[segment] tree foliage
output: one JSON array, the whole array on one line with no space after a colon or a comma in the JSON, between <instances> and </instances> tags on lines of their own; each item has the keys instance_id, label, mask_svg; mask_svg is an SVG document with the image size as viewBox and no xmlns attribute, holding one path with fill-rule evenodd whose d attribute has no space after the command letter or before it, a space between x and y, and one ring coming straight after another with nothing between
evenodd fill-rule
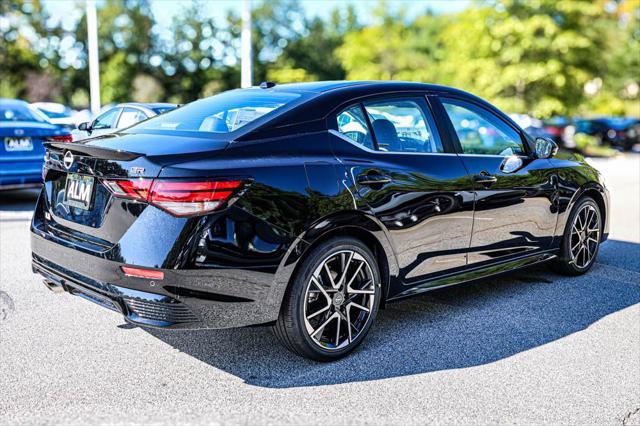
<instances>
[{"instance_id":1,"label":"tree foliage","mask_svg":"<svg viewBox=\"0 0 640 426\"><path fill-rule=\"evenodd\" d=\"M351 6L337 8L325 19L307 17L298 0L254 1L253 26L254 80L279 82L348 79L410 80L446 84L471 91L509 111L529 113L539 116L596 112L640 115L640 0L479 0L457 14L436 15L427 10L409 19L402 11L391 13L385 2L379 2L370 24L364 26ZM187 2L169 26L159 27L151 11L149 0L112 0L100 3L98 12L102 103L132 100L166 100L183 103L239 86L241 21L238 13L228 12L225 22L217 22L203 13L205 2ZM87 102L86 18L80 3L70 13L78 16L75 27L70 30L51 23L39 0L0 2L0 95L38 100L42 98L74 103ZM40 90L32 90L36 81Z\"/></svg>"}]
</instances>

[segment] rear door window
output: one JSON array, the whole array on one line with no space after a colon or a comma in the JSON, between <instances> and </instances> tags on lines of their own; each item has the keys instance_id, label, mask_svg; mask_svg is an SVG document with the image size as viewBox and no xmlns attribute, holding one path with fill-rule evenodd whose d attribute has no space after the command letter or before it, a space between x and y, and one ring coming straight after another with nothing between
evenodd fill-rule
<instances>
[{"instance_id":1,"label":"rear door window","mask_svg":"<svg viewBox=\"0 0 640 426\"><path fill-rule=\"evenodd\" d=\"M423 100L419 99L408 98L365 102L364 107L369 117L378 145L378 150L390 152L426 153L440 153L444 152L443 146L437 133L435 123Z\"/></svg>"}]
</instances>

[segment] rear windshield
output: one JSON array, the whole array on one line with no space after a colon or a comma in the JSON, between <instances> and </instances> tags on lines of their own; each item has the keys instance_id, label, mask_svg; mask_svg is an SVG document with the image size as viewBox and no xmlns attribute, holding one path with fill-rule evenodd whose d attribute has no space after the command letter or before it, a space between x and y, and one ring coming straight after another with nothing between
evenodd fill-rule
<instances>
[{"instance_id":1,"label":"rear windshield","mask_svg":"<svg viewBox=\"0 0 640 426\"><path fill-rule=\"evenodd\" d=\"M161 114L167 112L176 108L176 106L164 106L160 107L151 107L150 109L157 114Z\"/></svg>"},{"instance_id":2,"label":"rear windshield","mask_svg":"<svg viewBox=\"0 0 640 426\"><path fill-rule=\"evenodd\" d=\"M0 121L27 121L46 122L46 120L39 111L36 111L29 106L16 103L0 103Z\"/></svg>"},{"instance_id":3,"label":"rear windshield","mask_svg":"<svg viewBox=\"0 0 640 426\"><path fill-rule=\"evenodd\" d=\"M48 117L52 119L61 118L65 118L70 117L70 113L66 111L59 112L55 112L50 110L42 109L39 110Z\"/></svg>"},{"instance_id":4,"label":"rear windshield","mask_svg":"<svg viewBox=\"0 0 640 426\"><path fill-rule=\"evenodd\" d=\"M190 132L226 133L232 132L261 117L276 110L300 97L300 95L295 93L254 90L233 90L208 98L193 102L140 123L128 129L127 131L152 130Z\"/></svg>"}]
</instances>

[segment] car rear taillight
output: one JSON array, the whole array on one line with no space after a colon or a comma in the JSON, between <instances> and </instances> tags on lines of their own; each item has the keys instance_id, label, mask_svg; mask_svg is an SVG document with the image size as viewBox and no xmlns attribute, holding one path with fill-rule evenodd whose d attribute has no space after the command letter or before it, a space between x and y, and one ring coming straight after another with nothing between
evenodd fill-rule
<instances>
[{"instance_id":1,"label":"car rear taillight","mask_svg":"<svg viewBox=\"0 0 640 426\"><path fill-rule=\"evenodd\" d=\"M545 126L544 129L547 133L553 136L561 136L562 134L562 130L560 127L552 126Z\"/></svg>"},{"instance_id":2,"label":"car rear taillight","mask_svg":"<svg viewBox=\"0 0 640 426\"><path fill-rule=\"evenodd\" d=\"M107 180L103 181L105 185L115 196L143 201L148 201L149 191L153 182L153 179L141 179L125 180Z\"/></svg>"},{"instance_id":3,"label":"car rear taillight","mask_svg":"<svg viewBox=\"0 0 640 426\"><path fill-rule=\"evenodd\" d=\"M155 280L164 280L164 272L156 270L132 267L121 266L121 269L126 276L140 278Z\"/></svg>"},{"instance_id":4,"label":"car rear taillight","mask_svg":"<svg viewBox=\"0 0 640 426\"><path fill-rule=\"evenodd\" d=\"M49 137L49 140L53 142L62 142L69 143L73 140L71 135L56 135Z\"/></svg>"},{"instance_id":5,"label":"car rear taillight","mask_svg":"<svg viewBox=\"0 0 640 426\"><path fill-rule=\"evenodd\" d=\"M155 180L152 186L149 200L153 204L158 206L177 216L188 216L200 214L213 211L229 199L234 192L240 188L242 181L212 181L184 182Z\"/></svg>"},{"instance_id":6,"label":"car rear taillight","mask_svg":"<svg viewBox=\"0 0 640 426\"><path fill-rule=\"evenodd\" d=\"M105 180L104 183L114 196L148 202L167 211L172 215L181 217L198 215L214 211L224 204L236 193L241 189L243 182L239 180L204 180L192 181L153 179L135 179L131 180Z\"/></svg>"}]
</instances>

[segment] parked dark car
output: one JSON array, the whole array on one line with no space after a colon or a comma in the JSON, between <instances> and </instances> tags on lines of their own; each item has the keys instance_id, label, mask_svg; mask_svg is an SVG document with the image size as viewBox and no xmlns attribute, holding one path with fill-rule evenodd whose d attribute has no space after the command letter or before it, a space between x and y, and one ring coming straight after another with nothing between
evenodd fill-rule
<instances>
[{"instance_id":1,"label":"parked dark car","mask_svg":"<svg viewBox=\"0 0 640 426\"><path fill-rule=\"evenodd\" d=\"M71 142L71 137L69 131L49 122L43 114L26 102L20 100L0 98L0 190L8 190L39 186L42 181L42 169L45 150L42 142L48 141Z\"/></svg>"},{"instance_id":2,"label":"parked dark car","mask_svg":"<svg viewBox=\"0 0 640 426\"><path fill-rule=\"evenodd\" d=\"M579 156L559 155L552 140L530 138L506 115L474 95L443 86L395 82L319 82L234 90L189 104L120 132L72 144L48 143L45 183L31 225L33 270L44 276L47 287L78 295L123 314L127 321L142 326L174 328L219 328L271 324L280 341L295 353L320 361L335 360L352 351L366 336L381 306L402 298L548 261L560 272L577 275L589 270L608 231L608 194L598 172Z\"/></svg>"},{"instance_id":3,"label":"parked dark car","mask_svg":"<svg viewBox=\"0 0 640 426\"><path fill-rule=\"evenodd\" d=\"M583 119L576 121L576 131L582 133L594 136L602 144L608 144L614 147L624 150L631 150L635 144L640 143L640 120L635 118L613 117L601 117L590 119Z\"/></svg>"},{"instance_id":4,"label":"parked dark car","mask_svg":"<svg viewBox=\"0 0 640 426\"><path fill-rule=\"evenodd\" d=\"M575 143L574 136L576 132L575 125L572 118L561 116L556 116L543 121L543 129L545 137L550 139L560 146L568 148L575 148Z\"/></svg>"}]
</instances>

